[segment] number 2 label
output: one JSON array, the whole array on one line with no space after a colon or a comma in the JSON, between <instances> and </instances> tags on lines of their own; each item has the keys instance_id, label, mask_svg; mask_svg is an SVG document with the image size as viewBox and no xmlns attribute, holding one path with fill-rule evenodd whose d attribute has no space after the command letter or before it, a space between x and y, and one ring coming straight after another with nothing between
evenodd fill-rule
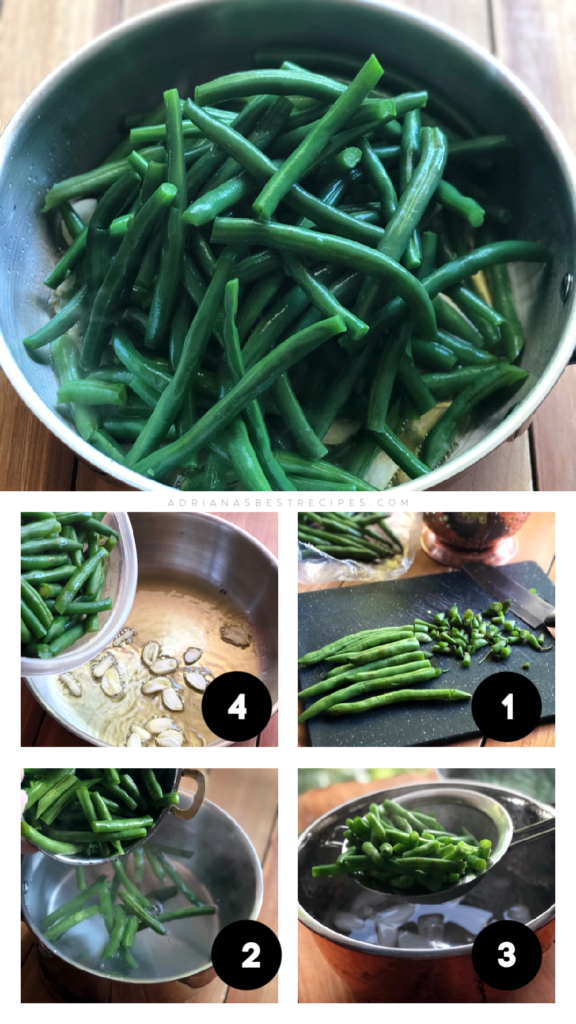
<instances>
[{"instance_id":1,"label":"number 2 label","mask_svg":"<svg viewBox=\"0 0 576 1024\"><path fill-rule=\"evenodd\" d=\"M247 711L245 703L245 694L241 692L228 709L228 714L233 714L237 715L239 719L243 721L247 715Z\"/></svg>"},{"instance_id":2,"label":"number 2 label","mask_svg":"<svg viewBox=\"0 0 576 1024\"><path fill-rule=\"evenodd\" d=\"M260 968L260 962L254 959L260 954L260 946L255 942L247 942L242 948L242 953L251 953L242 963L242 967L255 968Z\"/></svg>"}]
</instances>

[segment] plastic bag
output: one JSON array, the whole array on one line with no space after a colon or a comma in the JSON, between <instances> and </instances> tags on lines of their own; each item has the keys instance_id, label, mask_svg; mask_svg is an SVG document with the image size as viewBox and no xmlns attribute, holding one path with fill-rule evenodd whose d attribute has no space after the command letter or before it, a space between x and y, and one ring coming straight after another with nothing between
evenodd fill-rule
<instances>
[{"instance_id":1,"label":"plastic bag","mask_svg":"<svg viewBox=\"0 0 576 1024\"><path fill-rule=\"evenodd\" d=\"M298 581L303 584L324 584L342 581L366 582L366 583L383 581L403 576L412 565L420 540L422 517L420 513L410 513L398 512L390 515L386 520L402 544L403 552L373 563L358 562L353 560L338 559L320 550L310 543L305 543L299 540Z\"/></svg>"}]
</instances>

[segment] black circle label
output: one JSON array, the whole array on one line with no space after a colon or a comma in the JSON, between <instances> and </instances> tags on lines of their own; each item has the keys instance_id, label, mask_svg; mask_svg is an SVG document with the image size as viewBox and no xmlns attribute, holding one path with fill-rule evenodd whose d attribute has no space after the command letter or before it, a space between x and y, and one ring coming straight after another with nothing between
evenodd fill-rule
<instances>
[{"instance_id":1,"label":"black circle label","mask_svg":"<svg viewBox=\"0 0 576 1024\"><path fill-rule=\"evenodd\" d=\"M219 932L212 946L212 964L219 978L228 985L241 990L252 990L265 985L275 977L281 964L282 954L280 943L274 932L264 924L251 920L242 920L231 923Z\"/></svg>"},{"instance_id":2,"label":"black circle label","mask_svg":"<svg viewBox=\"0 0 576 1024\"><path fill-rule=\"evenodd\" d=\"M272 711L272 702L268 689L260 679L250 673L238 672L226 672L215 678L208 687L202 699L202 713L207 726L220 738L233 742L240 742L252 739L260 733L269 722Z\"/></svg>"},{"instance_id":3,"label":"black circle label","mask_svg":"<svg viewBox=\"0 0 576 1024\"><path fill-rule=\"evenodd\" d=\"M473 695L471 709L472 715L477 726L484 735L492 739L503 742L510 742L521 739L529 734L537 725L541 717L542 703L538 690L531 681L521 674L509 671L503 671L491 675L481 682Z\"/></svg>"},{"instance_id":4,"label":"black circle label","mask_svg":"<svg viewBox=\"0 0 576 1024\"><path fill-rule=\"evenodd\" d=\"M472 956L474 969L482 981L496 989L509 991L523 987L533 980L540 968L542 960L542 950L538 938L530 928L520 922L512 921L499 921L489 925L479 933L473 945Z\"/></svg>"}]
</instances>

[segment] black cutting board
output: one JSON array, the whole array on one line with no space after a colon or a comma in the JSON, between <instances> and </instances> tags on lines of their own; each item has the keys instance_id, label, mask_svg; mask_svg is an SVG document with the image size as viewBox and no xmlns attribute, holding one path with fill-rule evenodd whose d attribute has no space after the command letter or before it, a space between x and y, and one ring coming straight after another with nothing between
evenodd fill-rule
<instances>
[{"instance_id":1,"label":"black cutting board","mask_svg":"<svg viewBox=\"0 0 576 1024\"><path fill-rule=\"evenodd\" d=\"M460 570L434 575L299 594L299 657L346 635L367 629L413 622L416 617L430 620L430 613L445 611L455 603L461 611L471 607L474 611L483 610L491 602L485 591ZM321 715L307 722L313 746L407 746L443 743L480 736L471 713L471 701L459 703L400 704L370 711L364 714L336 717ZM538 687L542 700L542 722L553 721L555 712L555 651L540 653L525 645L515 645L507 662L496 662L491 659L479 664L487 649L481 649L473 656L470 669L462 669L459 660L446 657L432 657L432 664L451 671L429 683L427 687L462 689L473 694L478 684L488 676L504 669L522 672ZM555 603L555 588L538 565L532 561L503 566L504 573L527 588L536 588L538 594L551 604ZM299 688L303 689L321 680L326 673L328 663L299 669ZM522 670L522 663L530 661L530 670Z\"/></svg>"}]
</instances>

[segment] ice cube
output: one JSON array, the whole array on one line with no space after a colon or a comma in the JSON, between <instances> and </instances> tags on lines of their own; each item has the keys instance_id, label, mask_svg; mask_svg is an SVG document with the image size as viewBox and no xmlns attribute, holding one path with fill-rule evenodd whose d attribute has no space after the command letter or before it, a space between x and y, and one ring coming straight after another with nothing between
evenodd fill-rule
<instances>
[{"instance_id":1,"label":"ice cube","mask_svg":"<svg viewBox=\"0 0 576 1024\"><path fill-rule=\"evenodd\" d=\"M378 943L382 946L389 947L394 947L397 945L398 933L398 929L390 925L377 920L376 923L376 931Z\"/></svg>"},{"instance_id":2,"label":"ice cube","mask_svg":"<svg viewBox=\"0 0 576 1024\"><path fill-rule=\"evenodd\" d=\"M380 922L387 925L399 926L406 923L413 916L415 908L412 904L400 904L377 912L375 918L377 923Z\"/></svg>"},{"instance_id":3,"label":"ice cube","mask_svg":"<svg viewBox=\"0 0 576 1024\"><path fill-rule=\"evenodd\" d=\"M420 917L418 921L418 934L430 940L443 941L444 937L444 917L440 914L428 914Z\"/></svg>"},{"instance_id":4,"label":"ice cube","mask_svg":"<svg viewBox=\"0 0 576 1024\"><path fill-rule=\"evenodd\" d=\"M372 917L378 912L385 911L394 903L394 898L384 894L380 895L375 892L371 893L362 891L357 894L350 907L351 912L361 917L366 918Z\"/></svg>"},{"instance_id":5,"label":"ice cube","mask_svg":"<svg viewBox=\"0 0 576 1024\"><path fill-rule=\"evenodd\" d=\"M504 912L503 919L515 921L525 924L528 924L532 918L532 915L528 907L524 905L514 905Z\"/></svg>"},{"instance_id":6,"label":"ice cube","mask_svg":"<svg viewBox=\"0 0 576 1024\"><path fill-rule=\"evenodd\" d=\"M365 921L361 929L353 930L350 934L350 938L351 938L357 941L366 942L376 944L378 940L375 931L373 921Z\"/></svg>"},{"instance_id":7,"label":"ice cube","mask_svg":"<svg viewBox=\"0 0 576 1024\"><path fill-rule=\"evenodd\" d=\"M334 919L334 929L343 933L347 933L363 929L365 925L364 919L360 918L353 914L348 912L338 912Z\"/></svg>"}]
</instances>

